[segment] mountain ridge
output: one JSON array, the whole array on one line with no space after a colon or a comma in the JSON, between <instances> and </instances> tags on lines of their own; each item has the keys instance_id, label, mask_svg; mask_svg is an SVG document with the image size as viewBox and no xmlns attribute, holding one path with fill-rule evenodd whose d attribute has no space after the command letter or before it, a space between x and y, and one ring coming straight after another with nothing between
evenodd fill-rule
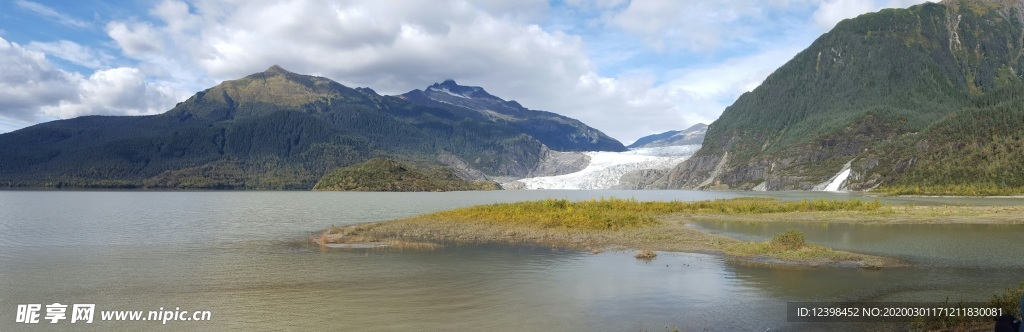
<instances>
[{"instance_id":1,"label":"mountain ridge","mask_svg":"<svg viewBox=\"0 0 1024 332\"><path fill-rule=\"evenodd\" d=\"M458 107L416 104L398 96L383 96L368 88L352 89L326 78L293 73L275 65L264 71L227 81L199 92L164 113L145 116L90 116L48 122L0 135L0 187L275 189L309 189L330 170L376 157L389 157L405 163L430 167L457 164L461 166L459 173L488 178L514 178L529 175L549 152L544 143L509 122L494 121L477 111ZM582 124L562 132L595 130ZM550 121L549 116L536 121Z\"/></svg>"},{"instance_id":2,"label":"mountain ridge","mask_svg":"<svg viewBox=\"0 0 1024 332\"><path fill-rule=\"evenodd\" d=\"M398 96L404 99L423 106L449 108L456 112L470 110L477 113L484 118L497 123L505 123L536 138L550 148L557 151L626 151L625 146L618 141L608 136L599 130L592 128L577 120L551 112L527 109L515 101L506 101L489 93L481 87L460 85L453 80L449 79L443 82L434 84L423 90L417 89Z\"/></svg>"},{"instance_id":3,"label":"mountain ridge","mask_svg":"<svg viewBox=\"0 0 1024 332\"><path fill-rule=\"evenodd\" d=\"M698 123L684 130L675 130L667 131L662 133L645 136L638 139L633 143L626 147L631 149L646 147L659 147L685 145L698 145L702 144L708 125L702 123Z\"/></svg>"}]
</instances>

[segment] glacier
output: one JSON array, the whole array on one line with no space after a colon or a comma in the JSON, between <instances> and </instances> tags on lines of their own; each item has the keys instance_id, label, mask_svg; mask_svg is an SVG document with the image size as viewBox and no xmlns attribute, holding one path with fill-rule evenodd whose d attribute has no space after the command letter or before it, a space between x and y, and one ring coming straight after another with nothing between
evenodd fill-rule
<instances>
[{"instance_id":1,"label":"glacier","mask_svg":"<svg viewBox=\"0 0 1024 332\"><path fill-rule=\"evenodd\" d=\"M618 186L623 175L631 172L649 169L666 170L670 169L689 158L699 149L701 144L675 146L638 148L623 152L581 152L591 158L589 163L583 170L563 175L526 178L502 184L507 188L536 189L568 189L572 190L607 189L613 189Z\"/></svg>"}]
</instances>

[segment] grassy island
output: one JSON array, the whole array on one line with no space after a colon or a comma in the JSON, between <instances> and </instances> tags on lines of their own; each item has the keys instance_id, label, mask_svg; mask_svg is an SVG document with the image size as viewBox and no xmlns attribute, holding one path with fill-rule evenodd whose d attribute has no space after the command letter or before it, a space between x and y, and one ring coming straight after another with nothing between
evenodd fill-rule
<instances>
[{"instance_id":1,"label":"grassy island","mask_svg":"<svg viewBox=\"0 0 1024 332\"><path fill-rule=\"evenodd\" d=\"M324 231L313 240L323 245L342 246L357 246L370 243L415 244L503 243L552 246L597 251L607 248L719 253L735 258L776 263L873 267L896 266L901 263L893 259L841 251L804 242L802 233L794 231L784 233L767 242L748 242L700 231L686 226L688 221L719 218L769 222L785 220L849 220L851 215L878 221L894 216L915 217L925 221L929 215L944 215L941 211L909 209L856 200L844 201L819 200L786 202L774 199L752 198L691 202L646 202L614 198L574 202L552 199L540 201L483 205L427 214L410 218L333 228Z\"/></svg>"},{"instance_id":2,"label":"grassy island","mask_svg":"<svg viewBox=\"0 0 1024 332\"><path fill-rule=\"evenodd\" d=\"M320 191L368 191L413 192L462 191L479 190L500 190L500 185L492 181L470 181L461 179L450 170L443 168L420 169L385 158L375 158L364 162L336 169L323 176L312 189Z\"/></svg>"}]
</instances>

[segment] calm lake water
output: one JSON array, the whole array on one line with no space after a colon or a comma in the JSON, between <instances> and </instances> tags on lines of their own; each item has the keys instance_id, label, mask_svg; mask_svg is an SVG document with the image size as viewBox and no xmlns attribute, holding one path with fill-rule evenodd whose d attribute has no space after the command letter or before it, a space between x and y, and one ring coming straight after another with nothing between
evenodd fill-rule
<instances>
[{"instance_id":1,"label":"calm lake water","mask_svg":"<svg viewBox=\"0 0 1024 332\"><path fill-rule=\"evenodd\" d=\"M499 246L455 247L429 251L323 249L303 241L309 234L329 226L390 219L476 204L554 198L633 197L640 200L696 200L733 197L752 193L672 191L516 191L427 193L231 192L110 192L0 191L0 331L37 330L412 330L542 330L546 331L709 330L862 330L875 326L847 324L819 325L786 322L785 308L788 301L933 301L946 299L987 300L992 294L1024 280L1024 225L903 225L695 223L692 227L746 239L764 239L792 227L805 231L809 241L853 251L899 257L914 263L913 267L871 270L844 268L773 267L725 260L714 255L663 253L650 263L634 259L631 252L584 253L546 248ZM18 304L96 304L96 321L90 325L69 322L29 324L14 323ZM212 311L211 322L99 322L99 310L157 310L161 307ZM1023 199L920 199L900 199L899 203L932 204L1024 204ZM855 194L771 193L783 199L859 197Z\"/></svg>"}]
</instances>

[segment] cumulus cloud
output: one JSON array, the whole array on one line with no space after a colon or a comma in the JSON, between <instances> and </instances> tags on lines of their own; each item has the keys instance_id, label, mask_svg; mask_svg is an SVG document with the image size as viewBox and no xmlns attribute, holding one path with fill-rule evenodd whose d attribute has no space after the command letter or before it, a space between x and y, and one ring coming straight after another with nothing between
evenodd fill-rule
<instances>
[{"instance_id":1,"label":"cumulus cloud","mask_svg":"<svg viewBox=\"0 0 1024 332\"><path fill-rule=\"evenodd\" d=\"M181 99L178 94L170 85L147 82L143 74L136 68L121 67L97 71L85 79L79 80L76 98L64 99L55 104L48 105L41 107L42 113L54 118L70 118L85 115L135 115L156 114L167 110Z\"/></svg>"},{"instance_id":2,"label":"cumulus cloud","mask_svg":"<svg viewBox=\"0 0 1024 332\"><path fill-rule=\"evenodd\" d=\"M125 55L129 56L136 57L149 53L154 53L163 51L163 47L156 32L148 23L140 23L136 22L130 23L115 21L107 24L106 31L111 38L119 45Z\"/></svg>"},{"instance_id":3,"label":"cumulus cloud","mask_svg":"<svg viewBox=\"0 0 1024 332\"><path fill-rule=\"evenodd\" d=\"M603 45L578 30L543 25L554 22L547 0L486 0L411 0L399 2L359 0L316 1L312 0L196 1L165 0L154 4L144 16L108 21L104 30L124 56L135 62L132 67L105 69L111 63L100 54L57 43L33 43L27 52L42 52L97 70L87 77L50 68L59 81L72 85L60 96L39 99L49 101L37 107L49 117L65 117L83 114L142 114L162 111L184 97L174 91L199 91L227 79L235 79L277 64L295 72L324 76L349 86L368 86L386 94L398 94L452 77L462 84L482 86L495 95L520 101L526 107L551 111L577 118L627 143L643 135L711 121L740 94L757 86L768 74L841 19L886 6L906 6L919 0L864 0L870 7L846 0L738 0L734 1L604 0L567 0L565 6L596 12L589 22L567 21L639 41L653 52L664 54L712 54L721 60L651 66L649 70L626 70L611 74L603 73L598 62L612 55L599 50L634 44ZM616 63L643 68L633 56L646 50L627 50Z\"/></svg>"},{"instance_id":4,"label":"cumulus cloud","mask_svg":"<svg viewBox=\"0 0 1024 332\"><path fill-rule=\"evenodd\" d=\"M165 74L178 76L192 68L200 70L193 78L212 77L216 81L241 77L277 64L295 72L325 76L350 86L370 86L382 93L399 94L450 78L468 85L478 85L503 98L518 100L527 107L552 111L579 119L618 138L631 139L647 134L641 126L622 126L623 121L680 121L678 127L693 123L682 119L676 105L686 101L663 89L655 89L654 79L630 77L603 77L590 59L581 37L548 30L529 22L546 8L546 2L531 3L516 1L466 2L462 1L348 2L313 1L218 3L200 2L193 5L178 1L166 0L149 11L155 22L114 21L108 24L107 32L127 54L141 61L140 67L147 73L161 75L150 68L183 68ZM164 48L159 52L150 52L157 46ZM152 44L147 46L138 45L143 40ZM209 86L195 86L193 91Z\"/></svg>"},{"instance_id":5,"label":"cumulus cloud","mask_svg":"<svg viewBox=\"0 0 1024 332\"><path fill-rule=\"evenodd\" d=\"M185 97L166 84L148 82L139 69L126 67L98 70L88 77L55 68L41 51L34 51L0 38L0 67L5 68L0 74L0 124L8 130L35 122L94 114L127 115L152 114L166 110Z\"/></svg>"},{"instance_id":6,"label":"cumulus cloud","mask_svg":"<svg viewBox=\"0 0 1024 332\"><path fill-rule=\"evenodd\" d=\"M38 119L38 109L42 106L64 99L75 98L77 88L75 81L78 77L55 68L48 62L43 53L29 50L16 43L12 43L0 37L0 68L4 68L0 73L0 116L11 120L24 121L33 121Z\"/></svg>"}]
</instances>

